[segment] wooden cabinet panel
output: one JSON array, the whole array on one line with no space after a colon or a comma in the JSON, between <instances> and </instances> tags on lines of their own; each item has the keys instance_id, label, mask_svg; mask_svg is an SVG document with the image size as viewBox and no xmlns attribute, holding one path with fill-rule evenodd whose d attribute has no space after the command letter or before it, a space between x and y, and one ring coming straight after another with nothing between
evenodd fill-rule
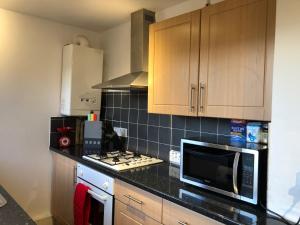
<instances>
[{"instance_id":1,"label":"wooden cabinet panel","mask_svg":"<svg viewBox=\"0 0 300 225\"><path fill-rule=\"evenodd\" d=\"M148 86L148 111L151 113L157 113L183 115L197 115L198 68L199 58L199 46L200 24L200 10L186 14L157 23L150 25L149 52Z\"/></svg>"},{"instance_id":2,"label":"wooden cabinet panel","mask_svg":"<svg viewBox=\"0 0 300 225\"><path fill-rule=\"evenodd\" d=\"M169 201L165 200L163 200L163 224L166 225L186 224L189 225L220 225L223 224L219 222L199 214L193 211L187 209Z\"/></svg>"},{"instance_id":3,"label":"wooden cabinet panel","mask_svg":"<svg viewBox=\"0 0 300 225\"><path fill-rule=\"evenodd\" d=\"M269 50L274 48L273 44L274 34L274 0L229 0L204 8L201 15L200 75L199 82L199 116L234 118L262 120L270 120L270 102L271 82L272 72L267 64L272 64L273 53Z\"/></svg>"},{"instance_id":4,"label":"wooden cabinet panel","mask_svg":"<svg viewBox=\"0 0 300 225\"><path fill-rule=\"evenodd\" d=\"M117 200L115 202L115 225L159 225L160 223L152 219L146 215L142 212Z\"/></svg>"},{"instance_id":5,"label":"wooden cabinet panel","mask_svg":"<svg viewBox=\"0 0 300 225\"><path fill-rule=\"evenodd\" d=\"M161 198L150 193L142 190L136 187L116 179L115 184L115 198L120 201L129 206L152 218L157 221L161 222L162 212L162 198Z\"/></svg>"},{"instance_id":6,"label":"wooden cabinet panel","mask_svg":"<svg viewBox=\"0 0 300 225\"><path fill-rule=\"evenodd\" d=\"M73 197L75 189L76 177L75 171L76 167L76 162L64 156L62 156L56 153L52 153L53 162L52 179L52 202L51 208L52 214L54 218L59 224L66 225L74 225L73 214Z\"/></svg>"}]
</instances>

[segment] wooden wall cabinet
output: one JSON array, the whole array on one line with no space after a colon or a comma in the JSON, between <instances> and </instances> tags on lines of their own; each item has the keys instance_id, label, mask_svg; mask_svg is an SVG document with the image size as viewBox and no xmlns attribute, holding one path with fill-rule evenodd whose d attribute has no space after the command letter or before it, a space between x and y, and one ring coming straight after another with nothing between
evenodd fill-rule
<instances>
[{"instance_id":1,"label":"wooden wall cabinet","mask_svg":"<svg viewBox=\"0 0 300 225\"><path fill-rule=\"evenodd\" d=\"M197 113L198 72L199 52L200 18L200 10L189 13L154 24L150 25L149 47L148 90L148 111L152 113L170 114L196 116Z\"/></svg>"},{"instance_id":2,"label":"wooden wall cabinet","mask_svg":"<svg viewBox=\"0 0 300 225\"><path fill-rule=\"evenodd\" d=\"M199 106L198 111L200 116L247 119L252 120L271 120L271 95L272 77L275 19L275 0L225 0L224 2L204 8L201 15L200 73L199 74Z\"/></svg>"},{"instance_id":3,"label":"wooden wall cabinet","mask_svg":"<svg viewBox=\"0 0 300 225\"><path fill-rule=\"evenodd\" d=\"M53 162L52 179L52 196L51 209L52 215L56 224L63 225L74 225L73 212L73 198L75 189L76 181L76 162L64 156L60 155L56 153L52 153Z\"/></svg>"},{"instance_id":4,"label":"wooden wall cabinet","mask_svg":"<svg viewBox=\"0 0 300 225\"><path fill-rule=\"evenodd\" d=\"M271 117L272 77L275 26L276 0L225 0L225 1L206 7L201 10L179 16L151 25L150 30L149 61L149 68L148 109L150 113L174 114L178 115L229 118L270 121Z\"/></svg>"}]
</instances>

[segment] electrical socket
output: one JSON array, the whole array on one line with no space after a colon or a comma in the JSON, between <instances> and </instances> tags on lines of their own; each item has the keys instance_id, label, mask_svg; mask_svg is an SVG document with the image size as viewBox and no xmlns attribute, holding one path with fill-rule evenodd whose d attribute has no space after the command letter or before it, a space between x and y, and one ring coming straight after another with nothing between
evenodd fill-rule
<instances>
[{"instance_id":1,"label":"electrical socket","mask_svg":"<svg viewBox=\"0 0 300 225\"><path fill-rule=\"evenodd\" d=\"M114 127L114 130L119 137L128 137L128 133L126 128Z\"/></svg>"},{"instance_id":2,"label":"electrical socket","mask_svg":"<svg viewBox=\"0 0 300 225\"><path fill-rule=\"evenodd\" d=\"M169 160L171 164L180 165L180 153L179 151L171 150L170 149L169 156Z\"/></svg>"}]
</instances>

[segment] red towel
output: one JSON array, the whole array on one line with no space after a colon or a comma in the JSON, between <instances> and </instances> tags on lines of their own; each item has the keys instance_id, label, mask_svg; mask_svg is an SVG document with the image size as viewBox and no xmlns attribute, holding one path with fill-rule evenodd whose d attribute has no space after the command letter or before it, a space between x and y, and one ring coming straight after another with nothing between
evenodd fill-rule
<instances>
[{"instance_id":1,"label":"red towel","mask_svg":"<svg viewBox=\"0 0 300 225\"><path fill-rule=\"evenodd\" d=\"M74 197L74 225L88 225L89 223L89 218L91 206L91 201L89 193L88 195L88 190L91 189L83 184L79 183L80 184L77 184Z\"/></svg>"}]
</instances>

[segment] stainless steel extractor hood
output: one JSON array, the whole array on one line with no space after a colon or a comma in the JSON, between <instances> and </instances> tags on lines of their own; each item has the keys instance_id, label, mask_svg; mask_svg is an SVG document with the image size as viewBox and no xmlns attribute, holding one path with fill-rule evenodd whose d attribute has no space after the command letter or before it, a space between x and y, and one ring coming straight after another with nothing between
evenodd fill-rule
<instances>
[{"instance_id":1,"label":"stainless steel extractor hood","mask_svg":"<svg viewBox=\"0 0 300 225\"><path fill-rule=\"evenodd\" d=\"M144 9L142 9L131 14L131 61L131 71L130 73L102 83L94 86L91 88L98 89L108 90L133 89L143 89L148 87L148 56L149 34L149 25L155 22L155 13Z\"/></svg>"}]
</instances>

